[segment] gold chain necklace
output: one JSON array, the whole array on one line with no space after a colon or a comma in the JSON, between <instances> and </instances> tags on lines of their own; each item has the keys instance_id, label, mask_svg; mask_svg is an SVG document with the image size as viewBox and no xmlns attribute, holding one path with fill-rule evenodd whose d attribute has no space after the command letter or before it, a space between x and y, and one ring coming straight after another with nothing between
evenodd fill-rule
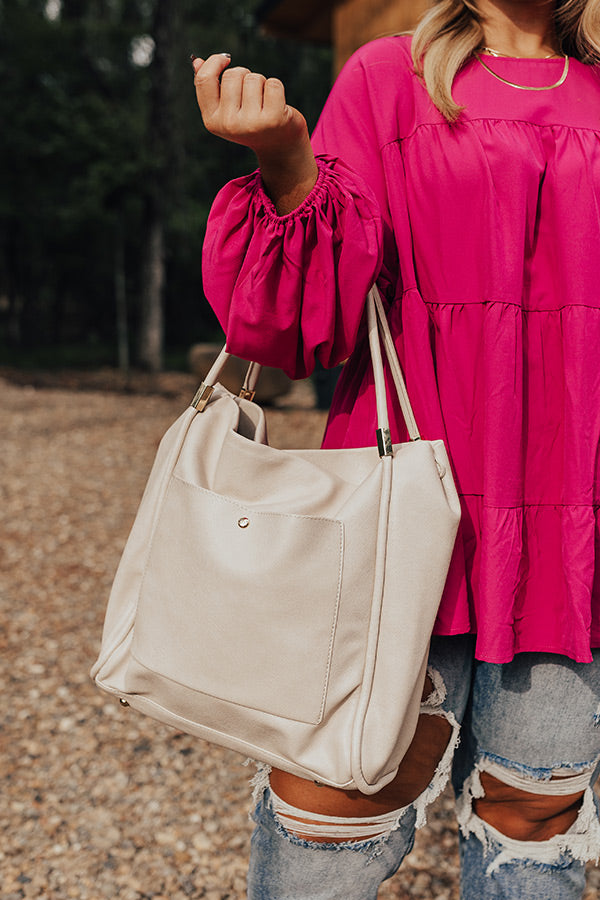
<instances>
[{"instance_id":1,"label":"gold chain necklace","mask_svg":"<svg viewBox=\"0 0 600 900\"><path fill-rule=\"evenodd\" d=\"M489 47L485 46L481 49L485 52L495 57L502 58L508 55ZM563 55L555 53L554 51L541 58L546 59ZM532 58L530 57L514 57L517 58Z\"/></svg>"},{"instance_id":2,"label":"gold chain necklace","mask_svg":"<svg viewBox=\"0 0 600 900\"><path fill-rule=\"evenodd\" d=\"M569 69L569 57L565 53L564 58L565 62L561 76L556 82L550 85L538 86L530 86L518 84L502 77L491 69L482 59L479 53L475 52L475 56L483 68L498 80L512 87L523 90L536 91L540 91L553 89L563 84L566 79ZM483 50L489 52L496 57L501 57L501 54L485 46ZM552 54L544 58L548 59L553 55Z\"/></svg>"}]
</instances>

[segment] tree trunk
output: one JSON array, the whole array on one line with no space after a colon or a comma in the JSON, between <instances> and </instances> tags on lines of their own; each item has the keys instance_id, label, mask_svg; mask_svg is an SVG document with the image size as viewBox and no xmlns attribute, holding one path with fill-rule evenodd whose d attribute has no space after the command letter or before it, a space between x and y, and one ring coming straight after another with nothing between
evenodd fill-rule
<instances>
[{"instance_id":1,"label":"tree trunk","mask_svg":"<svg viewBox=\"0 0 600 900\"><path fill-rule=\"evenodd\" d=\"M129 343L126 287L124 238L122 221L119 217L115 231L114 283L118 362L119 370L127 375L129 371Z\"/></svg>"},{"instance_id":2,"label":"tree trunk","mask_svg":"<svg viewBox=\"0 0 600 900\"><path fill-rule=\"evenodd\" d=\"M154 58L151 67L151 96L147 144L153 164L147 179L146 215L141 284L142 289L139 346L139 362L154 373L162 369L164 334L163 297L165 283L165 235L169 203L172 199L176 180L177 156L174 122L174 84L173 61L180 50L178 38L180 15L177 4L169 4L169 0L155 0L154 22L152 34L155 44Z\"/></svg>"},{"instance_id":3,"label":"tree trunk","mask_svg":"<svg viewBox=\"0 0 600 900\"><path fill-rule=\"evenodd\" d=\"M8 319L7 337L10 345L14 347L21 347L23 343L23 283L20 274L20 263L21 257L18 237L21 226L16 217L10 217L7 224L4 251L5 270L7 275Z\"/></svg>"},{"instance_id":4,"label":"tree trunk","mask_svg":"<svg viewBox=\"0 0 600 900\"><path fill-rule=\"evenodd\" d=\"M150 202L146 218L144 257L142 263L142 315L139 338L139 362L147 370L155 373L161 371L163 366L163 340L164 330L163 295L165 275L164 228L163 214Z\"/></svg>"}]
</instances>

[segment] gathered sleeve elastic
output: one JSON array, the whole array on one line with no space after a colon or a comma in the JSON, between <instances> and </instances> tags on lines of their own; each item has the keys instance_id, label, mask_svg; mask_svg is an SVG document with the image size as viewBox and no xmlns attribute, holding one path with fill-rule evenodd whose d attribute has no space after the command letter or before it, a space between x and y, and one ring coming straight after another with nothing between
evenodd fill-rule
<instances>
[{"instance_id":1,"label":"gathered sleeve elastic","mask_svg":"<svg viewBox=\"0 0 600 900\"><path fill-rule=\"evenodd\" d=\"M318 178L314 188L298 208L280 217L265 191L259 172L230 182L218 193L209 217L203 255L204 290L226 334L228 350L237 356L280 368L296 379L310 374L317 358L328 368L347 358L354 348L367 293L381 269L384 243L382 212L383 174L368 92L359 60L350 61L336 82L313 137L317 156Z\"/></svg>"}]
</instances>

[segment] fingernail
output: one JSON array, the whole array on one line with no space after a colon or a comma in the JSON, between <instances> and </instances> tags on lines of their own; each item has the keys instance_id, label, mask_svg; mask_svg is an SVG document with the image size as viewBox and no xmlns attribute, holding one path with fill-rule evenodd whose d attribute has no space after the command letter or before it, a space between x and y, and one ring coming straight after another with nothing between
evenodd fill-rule
<instances>
[{"instance_id":1,"label":"fingernail","mask_svg":"<svg viewBox=\"0 0 600 900\"><path fill-rule=\"evenodd\" d=\"M228 52L223 52L219 55L222 55L230 59L231 59L231 54Z\"/></svg>"},{"instance_id":2,"label":"fingernail","mask_svg":"<svg viewBox=\"0 0 600 900\"><path fill-rule=\"evenodd\" d=\"M192 62L196 60L197 58L197 56L193 53L189 55Z\"/></svg>"}]
</instances>

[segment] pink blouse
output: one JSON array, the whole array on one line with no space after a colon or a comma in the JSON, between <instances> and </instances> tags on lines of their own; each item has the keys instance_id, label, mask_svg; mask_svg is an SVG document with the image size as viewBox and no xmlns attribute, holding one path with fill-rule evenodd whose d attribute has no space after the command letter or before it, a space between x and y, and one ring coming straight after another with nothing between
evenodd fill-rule
<instances>
[{"instance_id":1,"label":"pink blouse","mask_svg":"<svg viewBox=\"0 0 600 900\"><path fill-rule=\"evenodd\" d=\"M335 84L313 138L319 166L318 183L302 205L287 216L278 216L256 173L231 182L218 194L211 212L204 251L205 291L225 330L230 352L281 368L297 379L311 373L316 357L330 367L350 356L337 388L323 446L348 447L374 444L375 404L363 323L365 294L376 277L389 305L389 318L422 436L445 439L464 513L435 629L438 634L477 633L477 658L500 664L522 651L550 651L586 663L600 640L600 80L597 69L572 60L564 85L547 91L523 91L502 83L473 58L456 77L452 95L467 111L451 127L436 109L412 69L409 36L375 40L354 54ZM488 66L507 79L525 85L551 85L560 77L564 61L485 57ZM393 440L406 440L405 426L397 409Z\"/></svg>"}]
</instances>

